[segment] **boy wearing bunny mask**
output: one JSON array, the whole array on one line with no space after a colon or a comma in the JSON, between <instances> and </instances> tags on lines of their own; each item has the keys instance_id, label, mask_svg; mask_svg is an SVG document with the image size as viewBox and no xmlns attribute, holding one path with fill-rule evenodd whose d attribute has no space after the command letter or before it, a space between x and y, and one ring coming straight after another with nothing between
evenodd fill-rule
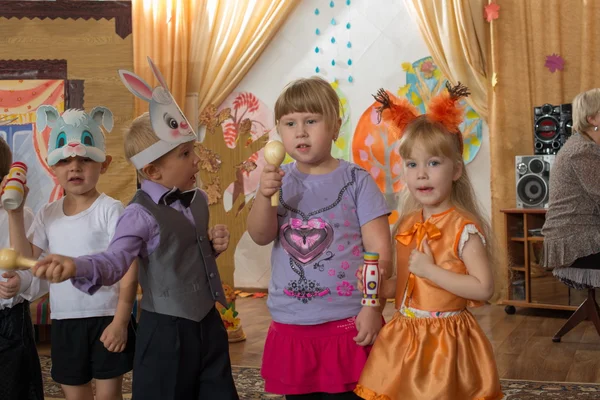
<instances>
[{"instance_id":1,"label":"boy wearing bunny mask","mask_svg":"<svg viewBox=\"0 0 600 400\"><path fill-rule=\"evenodd\" d=\"M125 273L129 264L137 258L139 267L139 281L143 291L142 310L137 336L134 362L133 399L154 400L218 398L224 400L235 400L239 398L232 378L227 334L214 302L226 303L215 257L228 248L229 234L224 224L208 228L209 213L206 195L196 187L199 157L194 153L195 134L170 93L163 78L152 62L148 60L160 86L153 89L131 71L119 71L123 83L135 95L150 102L150 111L134 120L125 135L124 145L126 158L136 167L142 185L118 222L114 239L106 252L74 259L51 254L39 262L34 269L35 275L55 282L73 278L73 285L91 295L102 286L118 281Z\"/></svg>"},{"instance_id":2,"label":"boy wearing bunny mask","mask_svg":"<svg viewBox=\"0 0 600 400\"><path fill-rule=\"evenodd\" d=\"M27 232L22 203L17 209L8 210L11 245L24 256L37 259L41 254L60 253L73 257L103 251L108 247L123 209L121 202L99 192L96 187L100 176L106 172L112 157L106 153L103 129L109 133L113 127L112 111L104 107L94 107L89 114L82 110L70 109L60 113L54 106L40 105L36 111L36 129L39 134L48 126L51 130L49 137L47 162L66 196L42 206ZM119 284L103 287L93 298L81 292L70 282L50 285L52 379L61 384L66 400L94 400L94 392L91 381L95 378L95 399L100 400L121 399L123 374L132 370L135 335L131 313L137 286L135 266ZM25 187L25 199L29 190Z\"/></svg>"}]
</instances>

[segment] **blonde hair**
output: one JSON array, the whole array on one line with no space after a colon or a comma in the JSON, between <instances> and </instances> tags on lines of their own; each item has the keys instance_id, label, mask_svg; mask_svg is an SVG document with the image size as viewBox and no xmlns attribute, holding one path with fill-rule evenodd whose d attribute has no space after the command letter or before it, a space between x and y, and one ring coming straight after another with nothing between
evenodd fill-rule
<instances>
[{"instance_id":1,"label":"blonde hair","mask_svg":"<svg viewBox=\"0 0 600 400\"><path fill-rule=\"evenodd\" d=\"M573 110L573 130L581 134L585 134L593 127L586 118L596 116L600 111L600 89L596 88L578 94L574 99L572 104Z\"/></svg>"},{"instance_id":2,"label":"blonde hair","mask_svg":"<svg viewBox=\"0 0 600 400\"><path fill-rule=\"evenodd\" d=\"M462 168L462 175L453 183L450 198L451 203L455 208L468 216L478 226L486 240L485 246L487 258L494 275L495 287L494 300L501 293L499 289L503 286L504 278L503 271L500 267L498 257L498 247L490 225L484 215L478 202L464 163L461 148L462 135L448 132L440 123L431 121L423 114L407 125L399 144L399 153L402 159L410 159L412 149L416 146L422 146L427 153L435 156L447 158ZM421 204L414 198L406 185L401 192L398 203L399 218L393 229L393 237L397 234L402 221L410 214L422 208Z\"/></svg>"},{"instance_id":3,"label":"blonde hair","mask_svg":"<svg viewBox=\"0 0 600 400\"><path fill-rule=\"evenodd\" d=\"M2 138L0 138L0 180L9 173L10 167L12 163L12 154L9 146L6 141Z\"/></svg>"},{"instance_id":4,"label":"blonde hair","mask_svg":"<svg viewBox=\"0 0 600 400\"><path fill-rule=\"evenodd\" d=\"M132 157L142 151L159 141L159 139L154 132L151 123L149 113L147 112L134 119L125 132L124 139L124 151L126 159L130 162ZM137 170L137 175L140 180L147 180L148 178L144 172Z\"/></svg>"},{"instance_id":5,"label":"blonde hair","mask_svg":"<svg viewBox=\"0 0 600 400\"><path fill-rule=\"evenodd\" d=\"M337 133L341 127L339 122L342 109L340 100L335 91L329 83L323 79L315 76L316 77L298 79L288 84L275 103L275 120L277 125L283 116L296 112L305 112L323 115L328 129Z\"/></svg>"}]
</instances>

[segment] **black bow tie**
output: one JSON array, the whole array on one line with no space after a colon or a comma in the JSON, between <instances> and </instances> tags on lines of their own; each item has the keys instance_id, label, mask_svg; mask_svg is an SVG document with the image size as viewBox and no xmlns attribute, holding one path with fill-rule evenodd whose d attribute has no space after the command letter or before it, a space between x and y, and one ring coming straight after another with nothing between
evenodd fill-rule
<instances>
[{"instance_id":1,"label":"black bow tie","mask_svg":"<svg viewBox=\"0 0 600 400\"><path fill-rule=\"evenodd\" d=\"M163 196L162 201L165 205L170 205L174 202L178 200L181 202L184 207L189 207L195 195L196 190L185 191L187 192L182 192L178 189L167 193Z\"/></svg>"}]
</instances>

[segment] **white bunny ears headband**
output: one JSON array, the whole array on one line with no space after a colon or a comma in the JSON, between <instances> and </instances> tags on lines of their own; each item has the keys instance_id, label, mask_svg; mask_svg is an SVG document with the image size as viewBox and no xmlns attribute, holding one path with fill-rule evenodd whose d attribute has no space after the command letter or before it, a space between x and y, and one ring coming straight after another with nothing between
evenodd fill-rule
<instances>
[{"instance_id":1,"label":"white bunny ears headband","mask_svg":"<svg viewBox=\"0 0 600 400\"><path fill-rule=\"evenodd\" d=\"M149 112L152 127L159 141L130 158L131 162L138 170L159 158L183 143L196 140L197 136L170 92L162 75L151 59L147 57L149 64L153 73L160 85L152 89L142 78L131 72L124 70L119 70L120 77L126 88L136 96L150 103Z\"/></svg>"}]
</instances>

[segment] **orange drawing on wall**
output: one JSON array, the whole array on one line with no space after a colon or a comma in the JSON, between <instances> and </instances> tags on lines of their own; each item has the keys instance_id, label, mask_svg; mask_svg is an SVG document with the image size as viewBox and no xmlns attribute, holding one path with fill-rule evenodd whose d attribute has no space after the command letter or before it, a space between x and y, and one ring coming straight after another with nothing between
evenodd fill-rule
<instances>
[{"instance_id":1,"label":"orange drawing on wall","mask_svg":"<svg viewBox=\"0 0 600 400\"><path fill-rule=\"evenodd\" d=\"M396 193L402 189L403 185L401 178L401 159L398 153L397 147L397 143L388 135L386 125L378 123L378 115L375 107L379 104L375 102L360 116L354 135L352 143L352 154L354 162L369 172L386 198L386 202L391 209L395 209L396 199ZM393 214L389 222L393 224L395 216Z\"/></svg>"}]
</instances>

